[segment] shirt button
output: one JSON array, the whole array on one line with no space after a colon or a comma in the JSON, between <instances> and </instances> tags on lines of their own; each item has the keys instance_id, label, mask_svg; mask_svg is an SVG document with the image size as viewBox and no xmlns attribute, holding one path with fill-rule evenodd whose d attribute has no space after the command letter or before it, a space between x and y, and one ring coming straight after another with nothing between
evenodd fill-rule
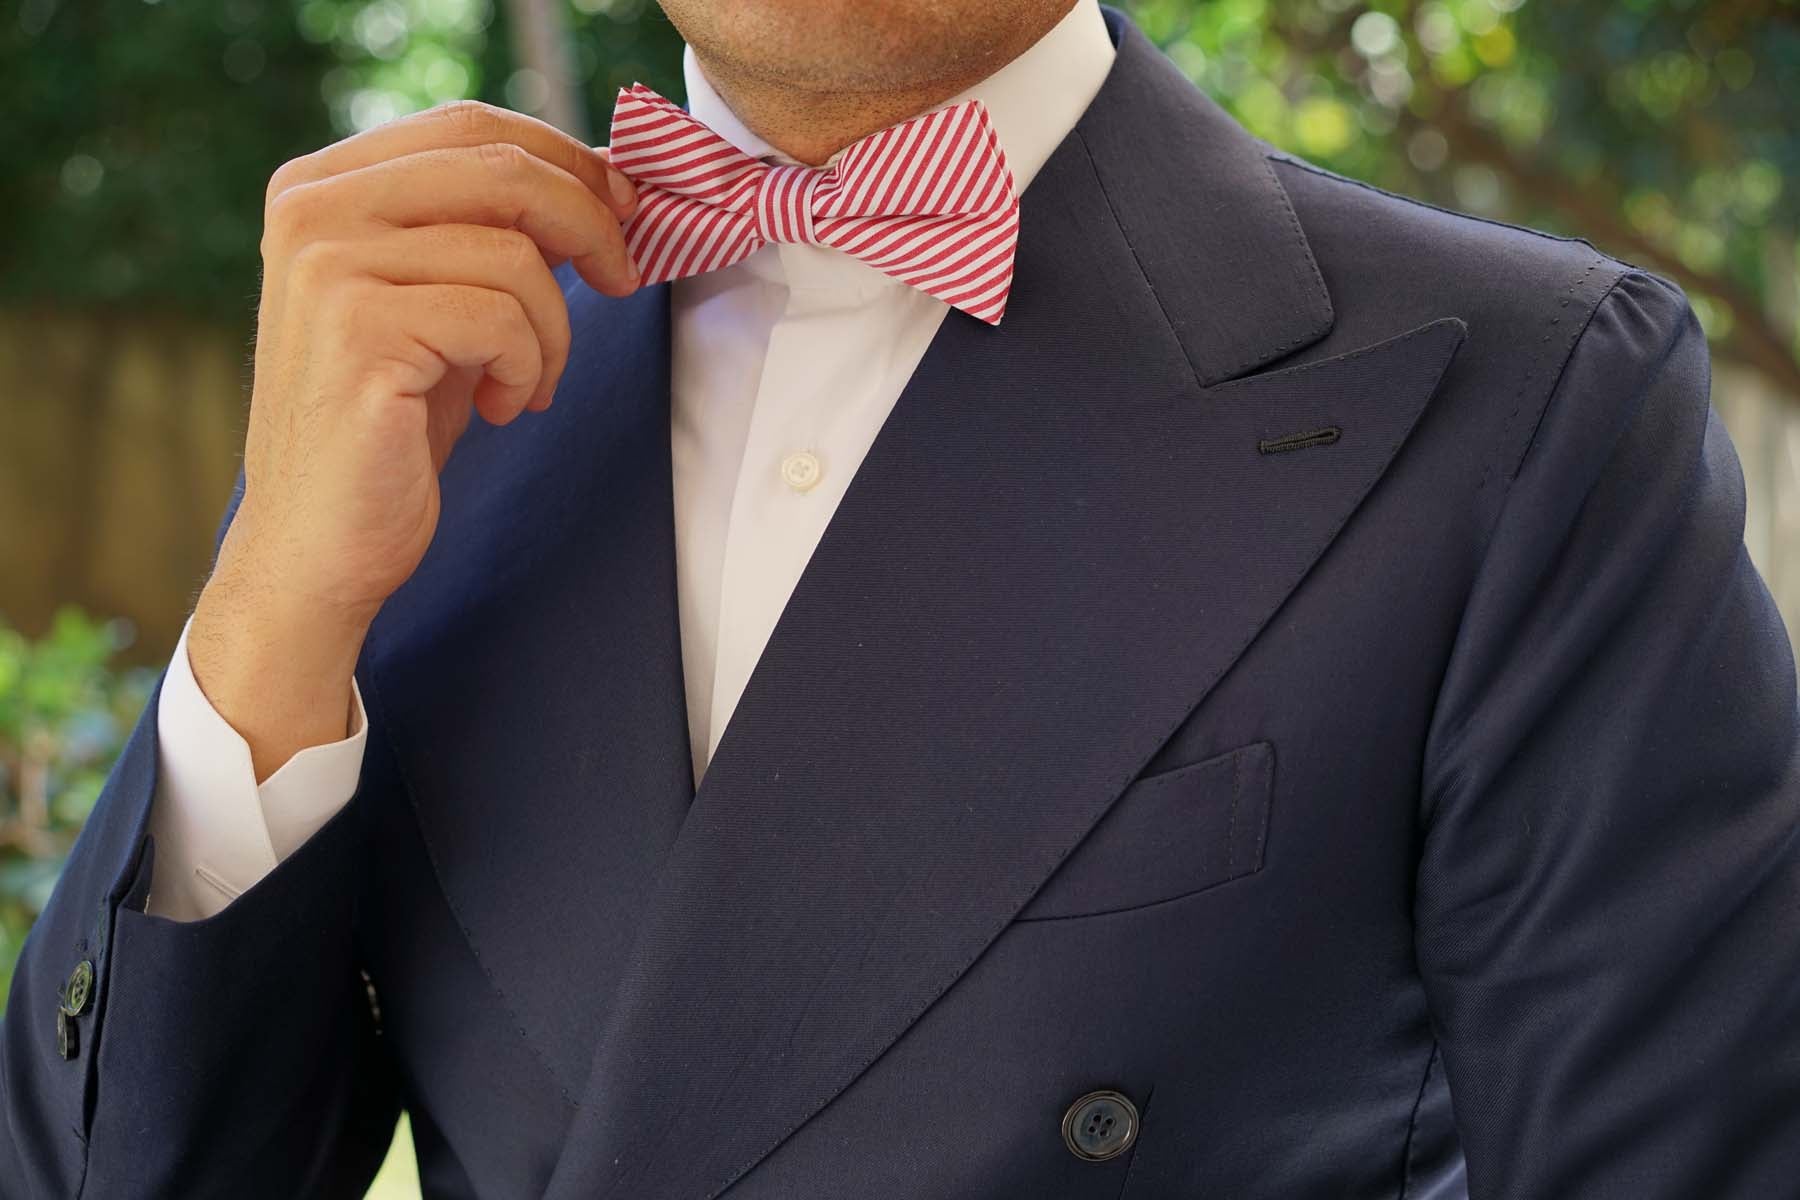
<instances>
[{"instance_id":1,"label":"shirt button","mask_svg":"<svg viewBox=\"0 0 1800 1200\"><path fill-rule=\"evenodd\" d=\"M785 483L797 492L806 492L818 482L822 474L822 466L817 456L809 451L797 451L786 456L781 462L781 475Z\"/></svg>"}]
</instances>

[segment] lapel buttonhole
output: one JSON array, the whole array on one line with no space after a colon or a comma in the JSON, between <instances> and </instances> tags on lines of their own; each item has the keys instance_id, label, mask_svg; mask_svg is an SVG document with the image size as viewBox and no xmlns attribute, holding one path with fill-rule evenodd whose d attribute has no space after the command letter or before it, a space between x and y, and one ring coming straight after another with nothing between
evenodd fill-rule
<instances>
[{"instance_id":1,"label":"lapel buttonhole","mask_svg":"<svg viewBox=\"0 0 1800 1200\"><path fill-rule=\"evenodd\" d=\"M1301 449L1313 446L1330 444L1339 440L1341 429L1335 426L1293 434L1280 438L1257 441L1259 453L1269 454Z\"/></svg>"}]
</instances>

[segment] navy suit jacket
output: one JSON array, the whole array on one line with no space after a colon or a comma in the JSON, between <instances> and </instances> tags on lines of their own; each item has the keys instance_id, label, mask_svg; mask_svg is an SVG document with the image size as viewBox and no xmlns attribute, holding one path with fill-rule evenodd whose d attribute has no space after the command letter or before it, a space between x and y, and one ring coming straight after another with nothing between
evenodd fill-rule
<instances>
[{"instance_id":1,"label":"navy suit jacket","mask_svg":"<svg viewBox=\"0 0 1800 1200\"><path fill-rule=\"evenodd\" d=\"M476 422L443 472L443 521L422 566L380 612L357 669L373 728L354 801L281 866L214 918L184 925L144 914L157 734L151 701L23 955L4 1026L0 1193L44 1198L337 1196L359 1192L407 1108L430 1196L565 1200L962 1200L1407 1197L1756 1198L1800 1193L1800 732L1789 638L1744 548L1741 466L1709 402L1707 348L1676 286L1573 241L1441 211L1325 172L1248 137L1116 10L1105 14L1120 53L1098 97L1025 194L1015 291L1000 327L950 313L868 454L785 608L697 792L687 744L673 555L667 286L606 299L563 271L575 343L556 407L499 430ZM1067 1149L1059 1126L1073 1099L1100 1088L1128 1097L1142 1122L1128 1152L1091 1162ZM73 968L94 968L71 1059L58 1054L55 1013Z\"/></svg>"}]
</instances>

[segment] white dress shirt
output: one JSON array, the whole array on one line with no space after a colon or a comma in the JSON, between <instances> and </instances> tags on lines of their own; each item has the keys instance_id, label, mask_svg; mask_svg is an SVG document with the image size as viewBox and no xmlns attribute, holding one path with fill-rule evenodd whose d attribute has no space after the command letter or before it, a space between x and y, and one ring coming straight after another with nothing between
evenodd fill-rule
<instances>
[{"instance_id":1,"label":"white dress shirt","mask_svg":"<svg viewBox=\"0 0 1800 1200\"><path fill-rule=\"evenodd\" d=\"M672 459L680 636L695 780L700 780L778 617L860 463L950 307L832 248L769 243L735 266L671 283ZM300 750L258 787L248 745L209 703L191 675L184 626L159 701L159 769L151 820L157 850L149 912L187 921L215 914L308 840L356 791L367 732L367 715L354 680L348 738ZM1116 54L1096 0L1077 0L1069 12L1027 51L940 107L976 96L984 102L1021 193L1097 94ZM744 125L706 81L690 48L682 60L691 113L734 145L754 155L794 164Z\"/></svg>"}]
</instances>

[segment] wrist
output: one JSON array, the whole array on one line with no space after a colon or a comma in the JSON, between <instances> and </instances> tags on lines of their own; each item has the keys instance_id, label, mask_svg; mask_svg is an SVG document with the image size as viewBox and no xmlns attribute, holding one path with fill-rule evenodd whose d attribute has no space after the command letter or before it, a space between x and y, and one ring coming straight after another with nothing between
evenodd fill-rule
<instances>
[{"instance_id":1,"label":"wrist","mask_svg":"<svg viewBox=\"0 0 1800 1200\"><path fill-rule=\"evenodd\" d=\"M217 607L244 611L284 632L290 630L317 639L361 642L384 601L363 595L361 589L346 588L341 580L326 581L313 577L309 569L323 558L314 544L320 539L290 530L288 522L267 518L246 494L227 528L205 588L221 599Z\"/></svg>"},{"instance_id":2,"label":"wrist","mask_svg":"<svg viewBox=\"0 0 1800 1200\"><path fill-rule=\"evenodd\" d=\"M199 596L188 632L188 660L195 682L214 709L249 745L259 784L301 749L350 737L353 709L351 683L369 623L361 617L306 602L304 597L283 590L275 579L254 577L235 568L224 573L216 571Z\"/></svg>"}]
</instances>

